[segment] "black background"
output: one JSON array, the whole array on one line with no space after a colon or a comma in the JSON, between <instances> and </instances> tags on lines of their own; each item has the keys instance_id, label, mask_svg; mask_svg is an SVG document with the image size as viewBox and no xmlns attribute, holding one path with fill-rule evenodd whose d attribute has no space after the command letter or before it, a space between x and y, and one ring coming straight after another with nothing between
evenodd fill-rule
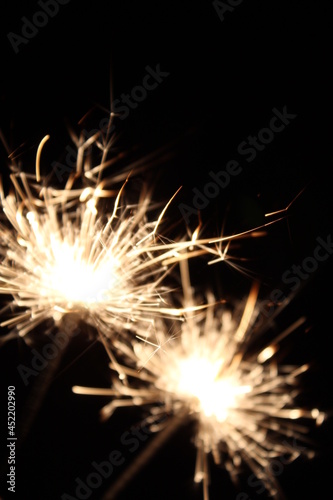
<instances>
[{"instance_id":1,"label":"black background","mask_svg":"<svg viewBox=\"0 0 333 500\"><path fill-rule=\"evenodd\" d=\"M182 2L70 1L15 54L7 35L10 31L21 35L22 15L30 19L40 8L36 2L3 2L1 20L0 128L12 151L17 149L19 158L31 171L36 147L46 133L52 137L45 147L43 173L48 174L47 165L60 158L69 142L67 126L77 128L80 119L91 110L90 127L99 127L93 120L96 109L110 109L111 101L141 84L147 65L171 73L124 121L118 120L116 151L128 151L128 162L164 146L169 157L153 166L150 172L156 183L155 200L165 201L182 185L182 191L168 213L169 222L179 221L180 232L187 230L177 204L192 205L193 188L202 188L209 180L208 172L221 170L230 159L238 159L244 170L201 212L206 234L218 234L227 211L227 227L233 233L263 222L265 213L284 208L302 189L306 188L287 213L287 217L272 228L268 237L245 249L254 258L247 266L263 280L262 296L279 284L282 273L312 253L319 235L325 239L332 229L332 77L330 73L333 28L328 2L244 1L221 21L211 1ZM16 499L59 499L64 492L75 497L75 477L85 478L93 471L91 463L105 460L113 449L120 449L128 460L89 497L100 499L103 493L145 445L132 454L120 442L120 436L141 420L137 411L121 411L105 424L98 422L98 410L106 400L73 395L70 388L75 384L108 386L105 350L85 332L72 341L48 380L44 371L26 389L17 376L16 364L29 358L29 348L22 340L12 339L2 342L1 357L8 383L17 386L19 436ZM280 320L286 324L306 313L312 328L308 335L297 338L293 346L300 360L314 360L313 373L306 380L307 405L316 404L328 409L332 407L330 338L332 333L331 314L332 263L328 260L308 282ZM201 490L192 482L195 454L189 425L174 435L119 497L123 499L201 498ZM326 498L331 496L332 444L331 422L312 435L321 444L322 454L310 463L300 460L285 469L279 477L287 498ZM298 116L249 164L237 152L238 144L268 125L274 107L280 110L284 107ZM244 471L239 491L234 488L225 472L212 466L211 499L235 499L240 491L247 491L248 498L266 498L246 483L250 471ZM218 289L244 292L250 285L250 279L240 286L238 274L218 265L212 272L198 268L197 283L210 281ZM8 172L6 150L1 148L1 170L5 185ZM193 230L198 222L193 215L189 226ZM4 413L6 390L0 394ZM31 345L40 345L36 334Z\"/></svg>"}]
</instances>

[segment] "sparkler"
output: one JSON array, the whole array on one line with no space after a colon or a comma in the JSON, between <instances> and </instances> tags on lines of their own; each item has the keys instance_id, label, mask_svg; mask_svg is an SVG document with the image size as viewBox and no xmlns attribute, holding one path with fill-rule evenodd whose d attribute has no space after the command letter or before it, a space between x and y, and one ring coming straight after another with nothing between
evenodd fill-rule
<instances>
[{"instance_id":1,"label":"sparkler","mask_svg":"<svg viewBox=\"0 0 333 500\"><path fill-rule=\"evenodd\" d=\"M105 335L132 329L139 333L147 328L147 324L153 324L157 316L182 317L183 309L169 306L168 297L171 287L164 285L166 277L170 275L174 264L183 259L209 253L218 260L225 259L225 253L221 252L221 241L228 240L228 248L232 239L257 234L253 230L230 237L217 239L212 242L208 239L198 239L198 230L188 239L174 242L157 233L173 196L153 221L149 221L149 213L157 207L151 202L151 192L144 187L136 204L126 204L123 198L128 176L128 171L102 180L104 170L115 162L115 158L107 159L113 141L105 139L103 143L99 133L88 139L71 135L78 148L76 170L69 177L64 189L56 189L40 176L40 165L42 149L49 136L42 140L37 151L35 176L27 174L12 166L13 172L10 177L16 194L5 195L1 188L1 204L6 220L0 227L0 238L2 259L0 265L0 293L14 297L7 308L19 311L14 317L2 322L1 326L16 327L22 337L46 319L52 318L57 325L66 313L77 313ZM94 166L92 150L93 146L101 153L99 161ZM103 199L111 203L112 209L101 205ZM122 187L115 189L121 180Z\"/></svg>"},{"instance_id":2,"label":"sparkler","mask_svg":"<svg viewBox=\"0 0 333 500\"><path fill-rule=\"evenodd\" d=\"M84 151L92 143L91 139L79 146L77 170L69 179L64 190L57 190L48 186L41 187L34 181L34 177L21 172L15 172L10 177L17 193L5 196L2 190L1 199L3 211L9 224L0 226L1 236L0 293L13 295L13 305L22 310L15 317L3 322L2 326L17 326L20 335L25 335L50 316L57 324L67 312L78 312L90 322L109 331L117 329L123 330L137 322L151 321L151 315L179 315L177 310L168 308L165 297L167 289L162 283L171 268L161 264L170 249L156 233L168 203L155 221L148 221L148 212L152 205L149 192L143 189L138 204L124 206L121 199L126 181L118 191L105 189L106 181L100 181L100 174L107 164L104 157L100 164L93 168L86 166L82 177ZM113 204L113 212L102 215L96 210L101 198L110 198ZM80 177L95 185L73 190L74 177ZM40 181L39 165L44 139L38 149L36 165L36 180ZM161 250L153 254L150 248L159 241Z\"/></svg>"},{"instance_id":3,"label":"sparkler","mask_svg":"<svg viewBox=\"0 0 333 500\"><path fill-rule=\"evenodd\" d=\"M234 317L208 292L208 304L203 304L193 298L187 262L189 258L207 254L213 257L209 264L227 260L233 265L229 253L232 242L242 237L263 235L262 230L275 221L239 234L211 239L199 239L200 226L188 239L173 241L159 235L159 229L172 198L151 222L149 214L155 208L149 189L143 189L136 204L125 204L124 194L128 180L128 172L102 179L103 171L114 162L106 159L111 143L101 144L98 136L78 142L77 170L71 174L64 189L54 189L40 176L40 158L47 136L38 147L35 176L27 174L14 167L10 177L16 193L5 195L1 188L1 203L6 220L1 226L0 294L13 296L6 309L18 310L15 316L2 322L1 326L15 327L22 337L51 317L56 326L64 325L63 316L72 313L96 327L111 360L110 367L114 372L112 389L73 388L75 393L112 395L114 399L102 410L103 417L108 419L117 408L124 406L148 406L152 414L146 420L155 431L161 418L169 414L190 416L197 421L196 445L198 454L194 481L203 482L204 500L208 499L209 480L208 457L212 453L216 464L224 464L234 480L242 463L246 463L263 483L273 497L278 494L278 484L269 469L270 459L284 455L293 461L299 452L291 449L283 437L302 438L307 429L303 420L323 421L325 415L317 409L307 410L297 407L295 400L299 376L307 370L308 366L278 365L275 357L279 341L303 324L302 318L272 342L254 354L254 342L259 336L256 327L258 286L254 285L248 297L241 318ZM180 264L183 295L181 306L174 304L171 286L165 284L176 264ZM100 162L94 166L86 152L93 144L103 152ZM169 327L172 318L183 320ZM103 199L113 206L110 211ZM82 183L78 188L74 185L78 180Z\"/></svg>"},{"instance_id":4,"label":"sparkler","mask_svg":"<svg viewBox=\"0 0 333 500\"><path fill-rule=\"evenodd\" d=\"M184 322L171 333L166 320L158 320L155 325L156 330L144 338L133 339L126 352L127 359L123 369L129 379L120 382L117 376L112 377L112 389L87 388L76 386L72 389L77 394L110 395L114 398L102 410L103 419L110 417L117 408L125 406L142 406L150 409L150 416L145 420L155 431L168 424L167 415L189 415L197 421L196 442L197 458L194 481L203 483L204 500L209 499L209 480L208 457L211 453L216 464L224 465L235 482L242 465L246 464L263 484L273 498L279 498L279 485L269 466L272 460L282 457L289 463L298 457L301 452L290 445L288 439L293 438L304 444L311 421L321 424L326 415L316 408L303 409L296 404L300 377L308 369L309 365L295 366L277 363L277 355L281 341L304 324L306 318L300 318L268 344L257 347L260 333L254 325L260 311L258 305L258 284L254 283L239 318L216 302L213 296L208 292L208 305L195 313L186 313ZM195 309L187 262L181 261L181 270L185 310ZM311 458L313 452L303 447L303 453ZM111 360L111 370L116 368ZM114 492L111 486L110 499Z\"/></svg>"}]
</instances>

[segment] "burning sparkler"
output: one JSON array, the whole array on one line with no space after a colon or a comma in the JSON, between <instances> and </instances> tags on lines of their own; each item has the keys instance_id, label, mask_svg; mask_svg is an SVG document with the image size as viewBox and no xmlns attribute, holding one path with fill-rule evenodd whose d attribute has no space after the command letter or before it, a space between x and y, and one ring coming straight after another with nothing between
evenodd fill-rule
<instances>
[{"instance_id":1,"label":"burning sparkler","mask_svg":"<svg viewBox=\"0 0 333 500\"><path fill-rule=\"evenodd\" d=\"M113 378L113 388L104 390L75 387L73 392L111 395L115 397L102 411L105 419L121 406L149 406L152 414L147 420L154 429L161 416L171 413L191 415L198 423L196 442L198 452L195 481L203 481L204 499L208 499L208 473L207 456L211 453L218 464L223 463L232 476L236 475L239 464L246 462L274 497L279 488L273 474L261 472L269 467L270 459L285 454L292 460L297 456L287 445L278 442L278 436L301 436L305 428L293 421L299 419L311 419L320 423L325 416L318 410L304 411L294 403L297 379L308 367L280 366L275 362L276 342L271 343L254 355L249 355L257 312L258 287L254 286L248 298L240 321L216 304L214 297L208 292L208 304L203 305L193 299L187 261L191 257L207 254L213 257L210 263L228 260L231 243L241 237L262 235L261 229L269 224L239 234L211 239L199 239L200 226L189 238L174 242L159 235L159 229L172 198L151 222L149 212L157 207L151 203L151 191L143 189L137 204L125 204L124 194L128 173L102 180L105 167L111 163L105 158L111 144L100 144L102 159L95 167L88 161L84 150L99 143L96 137L78 143L77 169L69 178L64 189L55 189L42 180L40 173L40 158L47 136L38 147L35 176L26 174L14 167L11 179L16 193L5 195L1 189L1 203L6 220L0 227L1 233L0 294L13 296L7 307L18 311L14 317L2 322L1 326L16 327L20 335L25 335L50 317L57 326L71 312L96 327L111 359L111 369L117 373ZM171 287L164 283L170 277L175 263L181 266L183 300L176 306L172 298ZM173 318L182 319L171 335L169 321ZM287 333L301 326L302 319L289 328ZM115 331L119 334L130 330L132 335L114 336ZM104 198L112 205L111 211L102 202ZM76 189L75 182L79 179L81 185ZM115 188L121 179L122 187Z\"/></svg>"},{"instance_id":2,"label":"burning sparkler","mask_svg":"<svg viewBox=\"0 0 333 500\"><path fill-rule=\"evenodd\" d=\"M1 188L1 204L6 220L0 226L0 238L2 259L0 265L0 293L14 297L7 307L19 311L14 317L2 322L1 326L16 326L21 336L29 332L46 319L51 318L57 323L68 313L78 313L105 335L110 335L114 331L122 332L131 328L138 333L154 323L156 316L182 317L183 309L169 306L168 295L170 288L164 284L166 276L170 276L173 265L181 260L208 253L214 256L214 260L224 260L231 241L242 236L256 236L255 230L214 240L198 238L198 230L188 239L174 242L159 235L158 230L173 196L153 221L149 221L149 213L157 207L151 202L151 191L143 189L136 204L125 204L124 194L128 173L121 173L102 180L104 170L115 162L114 158L108 159L107 155L112 145L112 140L102 140L98 133L88 139L72 136L78 149L76 170L69 176L64 189L56 189L41 178L40 167L42 149L49 136L42 140L37 150L36 175L26 174L13 165L11 179L16 194L5 195ZM91 147L96 148L100 153L99 161L94 165ZM102 206L103 199L109 201L109 207ZM227 240L226 248L222 251L221 242ZM116 188L118 181L123 181L121 188Z\"/></svg>"},{"instance_id":3,"label":"burning sparkler","mask_svg":"<svg viewBox=\"0 0 333 500\"><path fill-rule=\"evenodd\" d=\"M144 338L133 339L126 352L127 360L122 368L128 379L120 382L116 375L112 380L112 389L74 387L73 392L81 394L112 395L113 399L102 411L103 418L109 418L117 408L125 406L142 406L150 409L150 416L145 420L156 430L162 427L155 424L161 421L166 425L167 415L191 415L197 422L197 431L195 441L197 449L197 460L194 480L203 483L204 499L209 497L208 455L212 454L216 463L224 465L235 481L242 464L246 464L261 481L272 497L279 498L279 486L269 466L273 459L283 456L291 463L301 452L293 449L287 439L293 438L305 442L310 420L322 424L325 414L315 408L308 410L299 408L295 400L298 390L300 376L308 369L308 365L299 366L279 365L276 357L281 341L304 324L305 318L300 318L274 340L258 349L258 332L254 323L259 314L258 301L258 285L254 284L243 308L242 316L238 318L224 307L217 305L213 296L208 293L208 305L197 312L185 314L185 321L171 334L165 320L158 320L155 325L156 330ZM187 262L182 261L181 265L184 296L184 308L193 309L195 304L190 283ZM111 370L118 368L111 362ZM304 451L309 456L313 455L311 451Z\"/></svg>"},{"instance_id":4,"label":"burning sparkler","mask_svg":"<svg viewBox=\"0 0 333 500\"><path fill-rule=\"evenodd\" d=\"M14 304L22 311L1 325L17 325L20 335L24 335L50 316L56 323L68 312L79 312L95 325L104 326L104 330L125 329L130 323L151 321L152 314L178 315L178 311L167 307L166 299L167 289L162 283L171 268L160 264L169 253L169 246L162 243L157 230L168 204L164 208L155 221L148 221L148 213L151 207L150 192L143 190L138 204L123 206L121 198L126 181L118 191L105 189L105 182L99 179L104 160L95 169L89 168L83 177L94 180L95 185L78 189L71 189L76 175L82 176L82 145L78 151L78 170L70 177L64 190L57 190L47 186L41 188L34 180L33 176L20 172L13 173L10 177L17 193L5 196L2 190L1 197L3 211L10 225L1 225L1 251L3 258L0 265L0 293L12 295ZM97 209L98 202L108 196L113 204L112 212L101 215ZM40 182L39 161L43 139L37 155L36 179ZM159 240L162 250L152 254L151 249Z\"/></svg>"},{"instance_id":5,"label":"burning sparkler","mask_svg":"<svg viewBox=\"0 0 333 500\"><path fill-rule=\"evenodd\" d=\"M44 182L40 174L40 161L42 149L49 136L45 136L38 149L36 163L36 176L26 174L13 165L11 179L16 194L5 195L1 189L1 202L6 221L0 225L1 234L0 293L14 297L7 307L18 311L14 317L2 322L1 326L16 326L21 336L25 335L46 319L52 318L56 324L68 313L78 313L105 334L110 335L114 330L121 332L130 328L138 333L154 322L157 316L181 317L183 312L180 308L170 307L168 303L169 286L164 285L165 278L170 274L174 263L186 258L207 253L209 240L198 240L196 231L188 240L173 242L159 235L158 230L171 199L153 221L149 220L149 212L157 207L151 202L151 191L143 189L136 204L127 204L124 200L124 189L127 181L125 173L101 179L104 169L114 161L106 159L111 143L102 143L98 136L84 140L75 138L78 147L77 168L69 177L64 189L56 189ZM86 153L93 145L103 152L98 164L93 166L90 154ZM107 199L112 206L111 210L101 206L103 199ZM125 177L125 181L119 189L115 189L116 183ZM217 250L212 248L208 251L216 255ZM79 180L82 184L77 188L74 183Z\"/></svg>"}]
</instances>

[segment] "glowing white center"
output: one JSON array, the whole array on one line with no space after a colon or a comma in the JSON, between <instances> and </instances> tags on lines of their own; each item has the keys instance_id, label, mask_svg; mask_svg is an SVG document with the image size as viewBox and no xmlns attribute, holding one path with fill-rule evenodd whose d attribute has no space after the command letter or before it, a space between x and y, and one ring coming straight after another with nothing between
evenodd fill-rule
<instances>
[{"instance_id":1,"label":"glowing white center","mask_svg":"<svg viewBox=\"0 0 333 500\"><path fill-rule=\"evenodd\" d=\"M49 290L61 295L63 299L71 303L86 303L90 304L105 301L108 297L118 280L116 272L117 268L117 262L112 257L104 258L100 264L96 266L87 262L74 247L62 243L57 249L53 249L55 259L53 265L43 273L43 280Z\"/></svg>"},{"instance_id":2,"label":"glowing white center","mask_svg":"<svg viewBox=\"0 0 333 500\"><path fill-rule=\"evenodd\" d=\"M210 417L214 416L218 421L223 421L227 418L229 410L237 407L237 400L240 395L247 393L251 390L251 386L240 386L231 379L225 378L219 378L219 373L222 363L221 361L216 362L212 362L207 359L198 357L191 357L193 358L183 359L179 364L179 370L178 391L183 395L196 398L199 403L199 411L203 412L205 416Z\"/></svg>"}]
</instances>

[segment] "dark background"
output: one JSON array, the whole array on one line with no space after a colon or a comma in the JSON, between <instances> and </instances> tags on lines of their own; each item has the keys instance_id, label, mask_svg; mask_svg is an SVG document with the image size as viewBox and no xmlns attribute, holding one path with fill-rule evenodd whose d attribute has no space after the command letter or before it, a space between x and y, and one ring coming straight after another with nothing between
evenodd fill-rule
<instances>
[{"instance_id":1,"label":"dark background","mask_svg":"<svg viewBox=\"0 0 333 500\"><path fill-rule=\"evenodd\" d=\"M332 77L330 73L332 46L332 20L328 2L292 1L244 1L221 21L211 1L181 2L71 1L52 19L15 53L7 37L9 31L21 35L22 15L31 20L40 7L36 2L3 2L1 20L0 128L11 150L17 150L17 157L31 172L38 143L46 133L52 135L43 152L43 174L48 174L47 165L60 158L69 142L68 125L77 130L80 119L89 111L89 126L97 128L101 111L110 109L112 100L140 85L146 73L145 67L158 65L170 74L125 120L116 122L116 152L127 151L129 163L161 147L169 154L160 154L149 172L156 185L155 200L166 201L182 185L182 190L168 213L168 222L178 221L181 234L187 228L179 211L179 202L192 206L193 188L202 188L209 180L208 171L220 171L230 159L237 159L244 169L201 213L206 235L219 234L225 217L228 230L235 232L263 223L265 213L284 208L305 188L281 222L272 227L267 237L252 245L245 243L242 249L251 259L246 267L263 281L262 297L279 284L282 273L314 252L317 235L325 238L332 232ZM73 395L70 388L75 384L108 386L107 357L81 324L83 335L74 338L58 362L51 363L26 389L17 376L16 365L28 361L32 345L40 347L45 340L36 334L30 341L30 347L22 340L3 338L0 354L6 382L17 386L18 434L17 499L60 499L64 491L75 497L75 477L85 478L93 471L91 463L106 460L111 450L120 449L128 460L89 497L100 499L111 483L145 447L144 442L133 455L120 442L120 436L140 420L140 413L132 410L121 411L105 424L98 422L98 410L107 400ZM307 282L281 319L281 328L305 313L312 328L306 336L293 339L296 359L302 362L313 360L314 367L305 384L305 404L332 408L331 326L331 297L332 263L328 260ZM195 458L190 425L176 433L118 498L125 499L201 498L201 491L192 481ZM332 443L332 426L329 422L311 435L319 444L322 453L311 462L298 461L285 469L279 477L287 499L331 497ZM274 107L280 110L285 106L298 117L249 163L237 153L238 144L268 125ZM209 271L199 265L194 280L231 294L245 293L251 282L220 264ZM225 472L212 467L211 500L222 498L235 499L240 491L246 491L249 498L267 498L246 482L251 472L244 471L239 490L234 488ZM1 170L5 186L8 172L7 150L1 148ZM198 222L193 215L189 225L192 231ZM5 412L6 392L4 388L1 406Z\"/></svg>"}]
</instances>

